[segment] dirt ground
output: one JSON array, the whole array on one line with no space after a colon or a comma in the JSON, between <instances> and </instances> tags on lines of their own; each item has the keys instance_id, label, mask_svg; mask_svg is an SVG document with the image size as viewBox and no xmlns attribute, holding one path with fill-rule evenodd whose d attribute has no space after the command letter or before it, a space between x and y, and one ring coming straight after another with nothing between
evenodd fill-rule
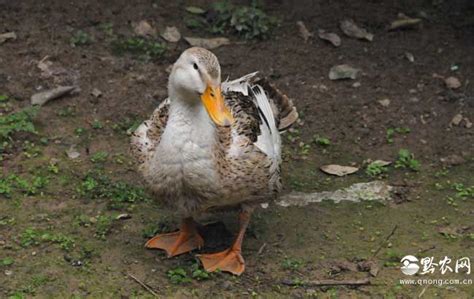
<instances>
[{"instance_id":1,"label":"dirt ground","mask_svg":"<svg viewBox=\"0 0 474 299\"><path fill-rule=\"evenodd\" d=\"M219 273L206 275L192 253L169 259L161 252L144 250L144 241L155 233L175 230L179 220L168 209L152 199L136 172L128 153L129 135L126 131L146 118L167 94L167 69L189 45L183 39L176 44L168 43L165 55L147 62L130 55L115 55L108 40L113 33L131 37L134 23L145 19L161 32L167 26L176 26L184 36L210 37L209 32L188 29L182 21L190 15L183 8L189 5L207 7L210 1L88 1L0 1L0 33L15 31L17 39L0 44L0 94L9 97L0 110L4 116L30 106L30 95L61 85L72 84L80 87L80 91L53 101L40 108L34 120L37 134L13 134L6 149L2 150L3 182L11 174L38 183L27 192L15 186L8 197L0 185L0 298L152 298L152 291L162 298L248 298L373 298L474 298L474 284L402 285L400 279L410 278L400 272L400 259L405 255L433 256L437 261L448 255L453 260L468 256L474 264L474 137L472 125L474 118L474 5L467 1L269 1L263 6L265 12L279 18L280 24L266 41L246 41L229 34L232 44L212 50L220 60L223 76L233 78L257 70L269 78L294 101L301 115L301 122L284 136L284 158L283 172L285 192L335 190L356 183L380 179L397 188L394 201L387 204L372 202L334 204L330 201L301 207L270 206L255 213L243 248L248 270L240 277ZM228 245L237 226L235 213L203 216L207 245L201 252L215 251ZM391 165L385 173L372 177L365 172L364 161L381 159L395 162L400 149L407 149L421 165L419 172ZM342 37L342 45L336 48L314 36L306 44L299 35L296 23L299 19L315 34L320 27ZM376 36L371 43L347 37L339 30L339 21L350 18ZM361 70L357 80L329 81L328 74L331 66L347 63ZM413 17L422 16L422 24L414 29L387 31L387 27L400 12ZM362 169L354 175L335 177L320 172L319 167L326 164L356 165ZM313 286L307 282L321 279L352 280L370 277L370 286ZM414 278L474 280L474 274L460 273L442 274L437 270L434 274L418 275ZM442 79L452 75L460 80L461 87L449 90ZM79 29L91 40L83 45L70 45ZM52 63L45 72L37 66L41 60ZM68 157L72 145L80 155L76 160ZM92 95L94 88L102 92L99 97ZM407 60L407 52L413 54L414 62ZM98 191L95 184L102 184L104 191Z\"/></svg>"}]
</instances>

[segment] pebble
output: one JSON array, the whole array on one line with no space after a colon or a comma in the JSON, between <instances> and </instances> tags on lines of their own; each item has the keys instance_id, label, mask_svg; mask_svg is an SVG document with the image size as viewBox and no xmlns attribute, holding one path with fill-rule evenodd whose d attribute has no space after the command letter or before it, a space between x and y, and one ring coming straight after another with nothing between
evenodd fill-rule
<instances>
[{"instance_id":1,"label":"pebble","mask_svg":"<svg viewBox=\"0 0 474 299\"><path fill-rule=\"evenodd\" d=\"M354 88L358 88L362 85L361 84L360 82L356 82L352 84L352 87Z\"/></svg>"},{"instance_id":2,"label":"pebble","mask_svg":"<svg viewBox=\"0 0 474 299\"><path fill-rule=\"evenodd\" d=\"M5 270L4 273L6 276L10 276L13 275L13 271L9 270Z\"/></svg>"},{"instance_id":3,"label":"pebble","mask_svg":"<svg viewBox=\"0 0 474 299\"><path fill-rule=\"evenodd\" d=\"M458 126L461 122L463 120L463 116L460 114L456 114L451 121L451 125Z\"/></svg>"},{"instance_id":4,"label":"pebble","mask_svg":"<svg viewBox=\"0 0 474 299\"><path fill-rule=\"evenodd\" d=\"M385 98L383 99L378 101L379 104L384 107L388 107L389 106L391 101L389 100L391 99Z\"/></svg>"},{"instance_id":5,"label":"pebble","mask_svg":"<svg viewBox=\"0 0 474 299\"><path fill-rule=\"evenodd\" d=\"M446 78L445 81L446 87L450 89L456 89L460 88L462 84L461 83L456 77L451 76L451 77Z\"/></svg>"}]
</instances>

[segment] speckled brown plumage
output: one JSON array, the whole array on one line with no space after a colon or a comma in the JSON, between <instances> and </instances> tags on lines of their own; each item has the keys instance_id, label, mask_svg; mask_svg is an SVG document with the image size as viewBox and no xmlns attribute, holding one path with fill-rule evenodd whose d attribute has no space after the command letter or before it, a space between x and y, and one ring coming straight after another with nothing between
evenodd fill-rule
<instances>
[{"instance_id":1,"label":"speckled brown plumage","mask_svg":"<svg viewBox=\"0 0 474 299\"><path fill-rule=\"evenodd\" d=\"M153 162L160 154L157 150L162 135L167 125L170 101L166 100L155 110L151 118L138 128L132 137L132 153L136 158L139 164L139 169L159 198L177 207L183 214L190 215L208 210L221 209L237 206L243 203L251 203L270 200L275 197L281 187L280 176L280 166L278 161L268 156L259 148L255 144L261 133L261 126L265 125L255 99L253 92L249 90L248 96L239 92L229 91L224 92L225 103L230 110L235 122L229 127L215 127L216 141L212 149L212 167L216 177L214 185L203 188L194 186L184 172L179 185L175 180L171 186L169 181L179 179L167 177ZM286 116L293 111L294 106L285 95L284 97L272 87L267 87L266 94L278 97L278 101L270 100L272 108L278 110L274 112L276 124L281 123L280 116ZM291 109L279 110L286 107Z\"/></svg>"}]
</instances>

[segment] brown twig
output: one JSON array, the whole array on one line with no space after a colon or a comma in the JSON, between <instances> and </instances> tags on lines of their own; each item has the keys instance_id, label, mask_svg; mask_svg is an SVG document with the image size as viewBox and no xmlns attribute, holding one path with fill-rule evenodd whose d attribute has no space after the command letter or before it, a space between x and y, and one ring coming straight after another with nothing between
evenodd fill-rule
<instances>
[{"instance_id":1,"label":"brown twig","mask_svg":"<svg viewBox=\"0 0 474 299\"><path fill-rule=\"evenodd\" d=\"M384 244L388 242L389 240L394 234L398 227L398 225L395 225L388 236L385 239L380 245L373 255L375 258L380 251L384 245Z\"/></svg>"},{"instance_id":2,"label":"brown twig","mask_svg":"<svg viewBox=\"0 0 474 299\"><path fill-rule=\"evenodd\" d=\"M157 298L159 297L157 293L147 285L146 284L142 282L137 278L133 275L129 273L127 273L127 275L139 284L146 290L150 293L155 297Z\"/></svg>"},{"instance_id":3,"label":"brown twig","mask_svg":"<svg viewBox=\"0 0 474 299\"><path fill-rule=\"evenodd\" d=\"M370 281L369 278L362 278L364 279L352 280L319 280L303 281L303 282L287 280L283 281L282 282L283 285L292 286L333 286L348 285L352 286L365 285L370 285Z\"/></svg>"},{"instance_id":4,"label":"brown twig","mask_svg":"<svg viewBox=\"0 0 474 299\"><path fill-rule=\"evenodd\" d=\"M260 248L257 253L258 256L262 254L264 250L267 245L267 243L264 243Z\"/></svg>"}]
</instances>

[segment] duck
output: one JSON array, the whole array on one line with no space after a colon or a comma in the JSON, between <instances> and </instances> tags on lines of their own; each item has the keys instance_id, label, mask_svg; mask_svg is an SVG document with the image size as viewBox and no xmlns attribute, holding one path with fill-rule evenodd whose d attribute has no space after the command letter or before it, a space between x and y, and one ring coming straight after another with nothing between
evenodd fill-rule
<instances>
[{"instance_id":1,"label":"duck","mask_svg":"<svg viewBox=\"0 0 474 299\"><path fill-rule=\"evenodd\" d=\"M298 120L298 112L292 101L265 78L261 78L254 72L237 79L221 81L221 67L215 54L205 48L193 47L184 51L173 65L168 82L168 98L161 102L148 119L141 123L131 136L131 154L136 159L139 172L158 200L172 207L182 219L178 231L158 234L146 242L145 248L164 250L169 258L204 247L204 241L195 218L204 213L217 213L223 210L239 210L239 230L232 244L225 251L197 255L206 271L211 272L218 270L240 275L245 271L245 263L242 253L242 243L253 211L259 204L275 200L282 188L280 175L282 143L280 135Z\"/></svg>"}]
</instances>

